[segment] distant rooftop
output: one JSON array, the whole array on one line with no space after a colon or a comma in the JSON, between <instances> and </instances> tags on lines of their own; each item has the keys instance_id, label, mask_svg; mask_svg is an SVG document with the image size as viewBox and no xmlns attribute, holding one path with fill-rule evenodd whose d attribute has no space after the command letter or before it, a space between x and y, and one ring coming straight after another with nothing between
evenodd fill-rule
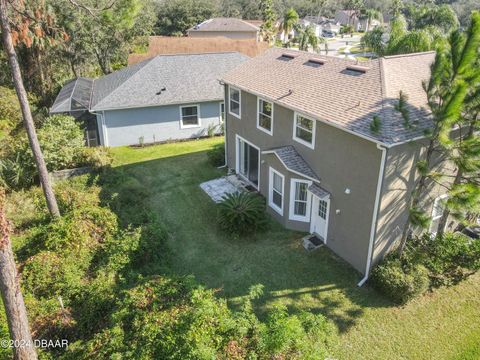
<instances>
[{"instance_id":1,"label":"distant rooftop","mask_svg":"<svg viewBox=\"0 0 480 360\"><path fill-rule=\"evenodd\" d=\"M430 77L430 64L434 61L435 53L431 52L393 56L362 62L279 48L268 49L264 54L243 63L225 75L222 79L227 83L319 120L323 121L381 143L390 144L406 141L423 135L425 130L431 126L431 120L427 108L427 99L421 83ZM393 109L399 98L400 89L408 96L408 108L410 115L410 124L406 124L399 112ZM381 129L374 133L370 127L374 116L378 116L381 121ZM321 65L312 66L312 60Z\"/></svg>"},{"instance_id":2,"label":"distant rooftop","mask_svg":"<svg viewBox=\"0 0 480 360\"><path fill-rule=\"evenodd\" d=\"M253 23L255 21L249 20L245 20L234 18L213 18L196 25L188 30L188 32L255 32L259 31L259 26Z\"/></svg>"},{"instance_id":3,"label":"distant rooftop","mask_svg":"<svg viewBox=\"0 0 480 360\"><path fill-rule=\"evenodd\" d=\"M138 107L159 106L173 104L188 103L223 100L223 88L219 83L219 79L227 72L249 58L236 52L226 52L224 53L188 54L172 55L161 55L143 61L94 80L90 79L80 78L67 83L62 89L50 111L51 113L68 112L73 111L71 98L76 99L79 85L88 90L82 92L82 105L84 110L97 111ZM82 86L88 83L89 87Z\"/></svg>"}]
</instances>

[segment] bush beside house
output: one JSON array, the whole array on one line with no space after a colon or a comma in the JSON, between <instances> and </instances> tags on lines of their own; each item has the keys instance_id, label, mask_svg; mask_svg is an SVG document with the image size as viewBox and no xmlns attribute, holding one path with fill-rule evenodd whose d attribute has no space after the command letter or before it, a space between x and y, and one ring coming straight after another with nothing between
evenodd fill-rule
<instances>
[{"instance_id":1,"label":"bush beside house","mask_svg":"<svg viewBox=\"0 0 480 360\"><path fill-rule=\"evenodd\" d=\"M95 169L111 165L112 159L108 149L102 147L92 148L85 147L84 135L80 125L73 117L62 115L53 115L45 119L37 132L48 171L54 171L92 165ZM28 139L24 131L20 131L16 134L10 134L1 140L0 183L5 187L13 189L26 188L34 184L37 173L34 159L29 144Z\"/></svg>"},{"instance_id":2,"label":"bush beside house","mask_svg":"<svg viewBox=\"0 0 480 360\"><path fill-rule=\"evenodd\" d=\"M373 285L393 301L403 304L432 288L455 285L480 269L480 241L473 240L460 233L446 233L433 239L430 234L425 234L412 240L410 246L404 255L400 258L395 254L388 255L372 272L371 278Z\"/></svg>"}]
</instances>

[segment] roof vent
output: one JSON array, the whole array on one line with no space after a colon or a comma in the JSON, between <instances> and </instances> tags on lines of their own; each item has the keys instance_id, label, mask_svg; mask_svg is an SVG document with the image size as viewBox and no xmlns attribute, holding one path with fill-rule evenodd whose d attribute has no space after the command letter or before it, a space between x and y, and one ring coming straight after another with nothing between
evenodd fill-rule
<instances>
[{"instance_id":1,"label":"roof vent","mask_svg":"<svg viewBox=\"0 0 480 360\"><path fill-rule=\"evenodd\" d=\"M285 61L289 61L293 60L296 56L297 55L289 54L283 53L285 54L283 54L279 57L277 58L280 60Z\"/></svg>"},{"instance_id":2,"label":"roof vent","mask_svg":"<svg viewBox=\"0 0 480 360\"><path fill-rule=\"evenodd\" d=\"M366 73L369 69L369 68L363 66L353 65L349 65L351 66L347 66L345 70L341 72L343 73L356 76L362 75Z\"/></svg>"},{"instance_id":3,"label":"roof vent","mask_svg":"<svg viewBox=\"0 0 480 360\"><path fill-rule=\"evenodd\" d=\"M317 68L325 64L325 61L321 60L314 59L310 59L304 63L304 65Z\"/></svg>"},{"instance_id":4,"label":"roof vent","mask_svg":"<svg viewBox=\"0 0 480 360\"><path fill-rule=\"evenodd\" d=\"M162 93L162 92L166 91L166 87L164 87L160 89L161 90L157 92L156 95L161 95Z\"/></svg>"}]
</instances>

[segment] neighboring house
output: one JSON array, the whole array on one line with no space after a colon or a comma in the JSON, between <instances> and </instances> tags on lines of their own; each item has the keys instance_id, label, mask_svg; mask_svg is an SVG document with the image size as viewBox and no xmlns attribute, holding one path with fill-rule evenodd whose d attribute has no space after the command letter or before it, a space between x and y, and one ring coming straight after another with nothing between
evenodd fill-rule
<instances>
[{"instance_id":1,"label":"neighboring house","mask_svg":"<svg viewBox=\"0 0 480 360\"><path fill-rule=\"evenodd\" d=\"M198 37L202 38L209 37L225 37L233 39L253 39L256 41L260 41L260 27L246 20L234 18L212 18L194 26L187 31L187 35L190 37Z\"/></svg>"},{"instance_id":2,"label":"neighboring house","mask_svg":"<svg viewBox=\"0 0 480 360\"><path fill-rule=\"evenodd\" d=\"M341 25L352 25L355 31L366 31L381 25L381 22L375 19L372 19L369 24L369 20L366 18L357 16L357 12L354 10L341 10L336 13L335 17L335 21Z\"/></svg>"},{"instance_id":3,"label":"neighboring house","mask_svg":"<svg viewBox=\"0 0 480 360\"><path fill-rule=\"evenodd\" d=\"M331 19L321 16L306 16L303 21L307 23L314 24L317 36L337 36L340 31L341 25L333 19Z\"/></svg>"},{"instance_id":4,"label":"neighboring house","mask_svg":"<svg viewBox=\"0 0 480 360\"><path fill-rule=\"evenodd\" d=\"M318 37L322 36L322 27L314 21L308 20L305 17L304 19L300 19L298 23L300 25L304 28L309 27L309 26L313 27L315 34ZM294 29L294 37L298 36L297 30L296 32Z\"/></svg>"},{"instance_id":5,"label":"neighboring house","mask_svg":"<svg viewBox=\"0 0 480 360\"><path fill-rule=\"evenodd\" d=\"M210 54L168 55L154 57L97 79L80 78L68 83L59 94L49 113L68 113L87 122L87 129L93 129L92 134L88 133L90 138L96 137L96 141L90 141L90 145L117 146L193 138L205 136L210 128L219 131L224 112L223 107L224 90L218 80L227 72L249 58L239 53L212 53Z\"/></svg>"},{"instance_id":6,"label":"neighboring house","mask_svg":"<svg viewBox=\"0 0 480 360\"><path fill-rule=\"evenodd\" d=\"M269 213L286 227L315 234L331 249L367 277L369 271L399 239L408 214L407 201L415 180L416 163L425 141L423 132L433 124L426 109L427 99L421 83L430 77L430 65L434 60L434 52L386 57L365 62L360 65L356 61L274 48L255 58L245 62L224 76L227 115L225 124L227 165L266 197ZM407 126L401 114L394 108L398 101L400 89L407 95L411 126ZM424 200L429 207L442 192L431 184L429 196ZM370 127L375 116L379 118L380 130Z\"/></svg>"},{"instance_id":7,"label":"neighboring house","mask_svg":"<svg viewBox=\"0 0 480 360\"><path fill-rule=\"evenodd\" d=\"M185 54L213 53L224 52L238 52L250 57L254 57L264 52L270 45L265 42L258 42L254 39L232 39L224 37L206 38L188 37L149 36L148 41L148 49L146 53L135 54L130 54L128 58L128 64L131 65L158 55Z\"/></svg>"}]
</instances>

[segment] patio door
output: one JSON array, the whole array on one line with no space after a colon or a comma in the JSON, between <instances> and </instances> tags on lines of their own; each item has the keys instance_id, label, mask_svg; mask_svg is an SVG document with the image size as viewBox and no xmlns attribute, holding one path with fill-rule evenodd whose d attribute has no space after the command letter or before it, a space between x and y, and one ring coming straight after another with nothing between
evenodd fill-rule
<instances>
[{"instance_id":1,"label":"patio door","mask_svg":"<svg viewBox=\"0 0 480 360\"><path fill-rule=\"evenodd\" d=\"M321 199L316 196L313 196L311 216L311 228L310 232L317 235L320 238L326 243L327 237L330 199Z\"/></svg>"},{"instance_id":2,"label":"patio door","mask_svg":"<svg viewBox=\"0 0 480 360\"><path fill-rule=\"evenodd\" d=\"M256 187L258 188L259 180L259 164L260 158L259 153L259 149L238 136L237 138L237 172Z\"/></svg>"}]
</instances>

